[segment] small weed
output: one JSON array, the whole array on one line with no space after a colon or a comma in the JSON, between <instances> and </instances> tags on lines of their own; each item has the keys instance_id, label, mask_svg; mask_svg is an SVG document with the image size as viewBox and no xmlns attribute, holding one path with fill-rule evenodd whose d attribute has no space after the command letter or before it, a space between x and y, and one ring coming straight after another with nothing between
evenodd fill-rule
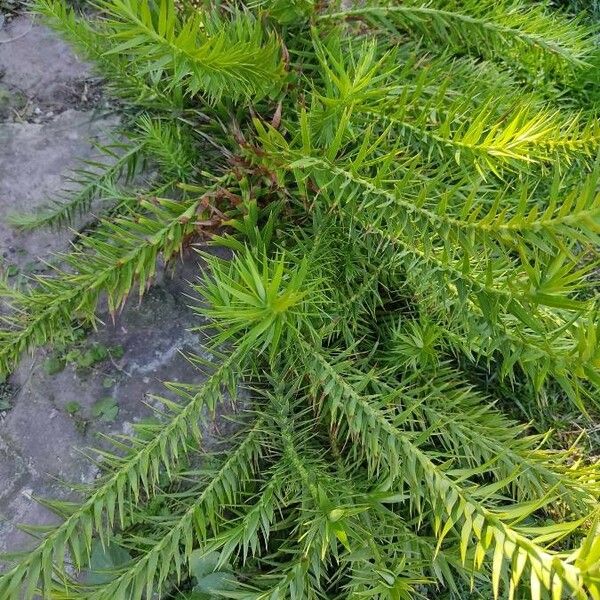
<instances>
[{"instance_id":1,"label":"small weed","mask_svg":"<svg viewBox=\"0 0 600 600\"><path fill-rule=\"evenodd\" d=\"M102 384L103 388L108 389L112 388L115 385L116 381L113 377L108 376L103 379Z\"/></svg>"},{"instance_id":2,"label":"small weed","mask_svg":"<svg viewBox=\"0 0 600 600\"><path fill-rule=\"evenodd\" d=\"M14 395L14 391L11 385L7 382L5 378L0 377L0 411L5 411L11 409L12 405L10 401Z\"/></svg>"},{"instance_id":3,"label":"small weed","mask_svg":"<svg viewBox=\"0 0 600 600\"><path fill-rule=\"evenodd\" d=\"M120 344L113 347L108 347L99 343L94 343L90 345L86 345L81 342L77 341L68 348L59 346L55 349L54 353L45 360L43 366L44 372L48 375L54 375L62 371L68 364L73 366L78 370L83 371L91 368L109 358L114 359L118 359L122 358L124 354L124 349ZM103 381L103 386L107 388L112 387L116 381L115 379L107 376Z\"/></svg>"},{"instance_id":4,"label":"small weed","mask_svg":"<svg viewBox=\"0 0 600 600\"><path fill-rule=\"evenodd\" d=\"M124 356L125 352L124 347L121 345L117 345L110 348L109 349L109 354L113 359L118 360L122 358Z\"/></svg>"},{"instance_id":5,"label":"small weed","mask_svg":"<svg viewBox=\"0 0 600 600\"><path fill-rule=\"evenodd\" d=\"M80 415L82 408L78 401L71 401L66 403L64 407L65 412L71 417L74 423L76 429L81 435L85 435L87 428L89 424L89 420Z\"/></svg>"},{"instance_id":6,"label":"small weed","mask_svg":"<svg viewBox=\"0 0 600 600\"><path fill-rule=\"evenodd\" d=\"M92 416L97 419L103 422L113 422L116 418L119 412L119 407L117 401L111 397L104 397L95 403L92 408Z\"/></svg>"},{"instance_id":7,"label":"small weed","mask_svg":"<svg viewBox=\"0 0 600 600\"><path fill-rule=\"evenodd\" d=\"M109 356L107 348L100 344L93 344L92 346L86 349L73 351L69 357L72 362L74 362L77 368L84 369L89 368L96 364L105 360Z\"/></svg>"},{"instance_id":8,"label":"small weed","mask_svg":"<svg viewBox=\"0 0 600 600\"><path fill-rule=\"evenodd\" d=\"M43 368L44 372L48 375L54 375L64 370L66 363L62 357L58 355L54 355L49 357L45 360L43 364Z\"/></svg>"},{"instance_id":9,"label":"small weed","mask_svg":"<svg viewBox=\"0 0 600 600\"><path fill-rule=\"evenodd\" d=\"M15 265L10 264L6 269L6 271L7 277L11 278L17 276L19 273L19 268Z\"/></svg>"},{"instance_id":10,"label":"small weed","mask_svg":"<svg viewBox=\"0 0 600 600\"><path fill-rule=\"evenodd\" d=\"M66 404L65 405L65 410L68 414L72 416L79 412L81 409L81 405L76 401L71 401Z\"/></svg>"}]
</instances>

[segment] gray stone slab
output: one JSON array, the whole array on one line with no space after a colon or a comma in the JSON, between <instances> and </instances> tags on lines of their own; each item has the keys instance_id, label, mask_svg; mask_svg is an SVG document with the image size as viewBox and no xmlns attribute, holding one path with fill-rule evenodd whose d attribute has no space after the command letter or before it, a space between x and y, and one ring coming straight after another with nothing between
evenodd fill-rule
<instances>
[{"instance_id":1,"label":"gray stone slab","mask_svg":"<svg viewBox=\"0 0 600 600\"><path fill-rule=\"evenodd\" d=\"M151 415L149 395L165 393L162 381L201 381L202 376L180 353L185 352L205 353L205 339L188 330L200 320L187 305L191 300L182 293L191 291L185 282L196 277L199 268L197 255L189 253L170 278L162 272L139 306L133 298L114 322L105 314L105 326L80 343L83 352L94 344L112 348L122 346L123 356L112 356L83 369L69 363L63 370L50 375L47 368L53 349L42 349L25 358L6 384L0 384L0 400L10 400L10 409L0 411L0 551L23 549L34 542L16 527L19 523L46 524L55 518L34 497L68 497L74 493L71 484L92 483L99 470L84 454L87 449L102 444L101 433L130 433L133 424ZM31 211L59 193L71 168L76 168L79 160L94 156L92 139L105 139L117 122L116 117L105 117L80 94L90 80L90 71L51 31L22 15L0 31L0 73L0 259L25 271L44 267L41 260L49 260L54 252L67 250L73 232L19 232L10 227L5 216L14 211ZM119 409L114 419L106 422L94 414L94 404L106 396L115 400ZM3 89L6 110L1 113Z\"/></svg>"},{"instance_id":2,"label":"gray stone slab","mask_svg":"<svg viewBox=\"0 0 600 600\"><path fill-rule=\"evenodd\" d=\"M71 170L80 167L82 159L89 159L98 155L91 142L104 138L117 122L115 117L98 119L90 112L84 112L67 109L48 122L41 124L8 122L0 123L0 217L0 256L4 264L13 265L20 269L32 270L39 267L41 257L48 259L50 254L67 249L72 233L68 231L57 232L46 229L34 231L18 231L10 226L6 217L13 212L29 213L54 198L60 197L62 188L66 186Z\"/></svg>"},{"instance_id":3,"label":"gray stone slab","mask_svg":"<svg viewBox=\"0 0 600 600\"><path fill-rule=\"evenodd\" d=\"M96 158L98 154L93 145L93 141L106 141L109 133L119 121L115 114L107 116L107 106L97 91L97 79L92 77L89 66L77 58L67 44L61 40L49 29L27 16L19 16L0 29L0 264L13 265L12 270L31 272L40 268L39 258L48 258L50 253L67 249L71 235L68 231L60 234L46 230L32 232L18 232L8 226L7 217L12 212L30 212L50 200L60 198L60 193L73 169L80 168L83 160Z\"/></svg>"},{"instance_id":4,"label":"gray stone slab","mask_svg":"<svg viewBox=\"0 0 600 600\"><path fill-rule=\"evenodd\" d=\"M22 91L31 102L39 105L48 110L55 106L58 111L81 98L85 86L81 84L91 78L89 66L77 58L70 47L49 29L27 16L23 15L17 17L0 30L0 71L3 85L9 89Z\"/></svg>"},{"instance_id":5,"label":"gray stone slab","mask_svg":"<svg viewBox=\"0 0 600 600\"><path fill-rule=\"evenodd\" d=\"M140 305L131 301L114 322L107 318L105 327L81 342L84 349L98 343L105 347L123 347L123 357L110 357L88 368L81 369L70 363L59 373L47 374L44 367L52 351L43 349L23 361L10 380L15 392L10 409L4 413L0 426L0 476L3 482L0 492L0 551L27 544L27 538L16 530L17 522L42 523L52 518L50 514L31 499L32 495L69 496L69 482L78 484L92 482L98 470L85 454L95 454L90 449L104 444L98 434L131 433L133 424L153 415L152 407L157 403L151 396L169 395L163 385L164 381L202 381L202 375L182 354L198 353L206 357L205 338L188 330L201 322L187 304L190 300L182 295L183 281L196 275L198 269L194 257L189 256L179 267L173 277L165 277L161 284L151 288ZM116 400L119 411L114 421L106 422L93 414L95 402L107 397ZM67 409L75 403L80 407L74 416Z\"/></svg>"}]
</instances>

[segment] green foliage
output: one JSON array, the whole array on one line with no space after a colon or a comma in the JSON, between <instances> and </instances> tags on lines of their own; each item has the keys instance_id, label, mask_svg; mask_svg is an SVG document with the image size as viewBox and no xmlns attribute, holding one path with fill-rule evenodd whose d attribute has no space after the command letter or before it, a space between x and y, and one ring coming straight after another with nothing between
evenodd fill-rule
<instances>
[{"instance_id":1,"label":"green foliage","mask_svg":"<svg viewBox=\"0 0 600 600\"><path fill-rule=\"evenodd\" d=\"M210 14L193 11L189 17L180 19L172 2L160 0L154 12L147 1L132 0L100 1L99 5L105 16L105 25L110 29L113 40L108 54L120 54L126 52L141 74L148 74L155 80L166 79L169 88L180 88L186 96L203 92L214 102L224 94L234 99L262 94L276 86L282 74L278 45L273 36L265 36L262 29L249 13L234 14L231 19L223 20L217 17L216 11Z\"/></svg>"},{"instance_id":2,"label":"green foliage","mask_svg":"<svg viewBox=\"0 0 600 600\"><path fill-rule=\"evenodd\" d=\"M546 10L544 6L507 0L495 2L485 0L481 2L453 0L449 2L436 1L426 4L414 0L410 0L399 6L394 2L383 2L323 15L321 19L355 18L364 19L371 24L394 32L398 30L405 31L412 35L424 35L432 41L440 42L462 51L465 47L486 57L499 58L510 61L515 59L528 66L543 63L548 67L583 61L594 45L588 30Z\"/></svg>"},{"instance_id":3,"label":"green foliage","mask_svg":"<svg viewBox=\"0 0 600 600\"><path fill-rule=\"evenodd\" d=\"M95 540L92 546L92 550L89 568L85 577L87 582L91 584L102 584L112 579L112 570L127 563L131 560L130 554L125 550L114 544L103 546L99 541Z\"/></svg>"},{"instance_id":4,"label":"green foliage","mask_svg":"<svg viewBox=\"0 0 600 600\"><path fill-rule=\"evenodd\" d=\"M557 0L556 4L570 10L572 12L590 16L596 19L600 16L600 3L596 0Z\"/></svg>"},{"instance_id":5,"label":"green foliage","mask_svg":"<svg viewBox=\"0 0 600 600\"><path fill-rule=\"evenodd\" d=\"M1 285L10 309L0 317L0 371L9 372L24 350L71 339L84 325L98 325L98 305L104 297L112 314L151 284L159 260L167 262L200 236L230 250L229 259L202 252L207 268L193 288L199 314L212 332L211 358L189 357L204 375L202 383L168 383L154 421L137 424L133 435L113 438L114 451L100 450L103 474L80 502L45 501L63 520L57 525L34 529L39 545L16 557L0 578L0 597L105 600L237 598L250 600L471 598L600 598L600 473L592 442L517 422L514 415L556 408L556 420L597 416L600 356L597 284L600 219L600 130L594 115L599 101L588 76L598 50L592 27L538 4L514 0L367 1L351 6L303 1L173 3L169 0L101 0L96 18L87 22L59 0L38 0L36 9L98 66L126 114L123 146L65 203L18 221L22 226L63 225L98 197L112 202L101 220L78 237L59 267L20 286ZM201 422L221 416L229 404L236 408L230 434L215 447L205 443ZM157 193L128 194L126 187L145 159L160 170ZM108 396L95 403L91 414L106 421L118 417L118 403ZM79 407L64 407L76 418Z\"/></svg>"}]
</instances>

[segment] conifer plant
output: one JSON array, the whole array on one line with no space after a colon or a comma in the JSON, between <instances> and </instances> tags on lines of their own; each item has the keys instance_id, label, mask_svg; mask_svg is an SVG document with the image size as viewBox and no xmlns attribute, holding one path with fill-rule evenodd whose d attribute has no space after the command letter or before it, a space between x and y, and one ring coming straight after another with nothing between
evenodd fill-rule
<instances>
[{"instance_id":1,"label":"conifer plant","mask_svg":"<svg viewBox=\"0 0 600 600\"><path fill-rule=\"evenodd\" d=\"M86 18L60 0L36 0L32 8L96 65L122 110L122 128L113 144L102 148L111 161L91 163L77 173L79 190L31 215L12 215L15 227L65 227L94 200L100 207L99 223L83 232L57 268L18 288L0 283L9 311L2 316L0 370L8 374L24 351L67 340L80 328L96 324L100 300L117 313L132 293L142 294L151 284L158 260L169 261L191 244L207 261L192 289L199 317L211 323L213 362L190 356L204 374L200 382L170 383L156 422L139 424L133 437L114 439L115 453L103 453L103 474L78 502L47 501L63 521L38 531L37 546L16 556L0 576L0 597L108 600L227 598L261 600L470 598L600 599L599 467L587 445L543 430L539 423L518 420L542 404L589 421L597 414L600 395L600 328L597 289L600 195L598 92L588 85L599 54L596 32L584 20L566 16L545 3L522 0L371 0L339 3L292 0L177 2L170 0L97 0ZM205 451L201 426L225 406L234 419L234 432L217 451ZM144 164L153 163L160 175L143 189L133 187ZM91 576L89 564L98 551L116 559ZM230 249L228 260L204 251L207 242Z\"/></svg>"}]
</instances>

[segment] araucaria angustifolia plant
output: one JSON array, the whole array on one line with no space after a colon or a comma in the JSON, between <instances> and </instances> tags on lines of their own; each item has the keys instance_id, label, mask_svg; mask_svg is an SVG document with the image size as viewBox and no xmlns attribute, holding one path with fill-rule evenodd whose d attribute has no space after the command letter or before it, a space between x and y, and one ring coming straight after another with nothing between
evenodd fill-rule
<instances>
[{"instance_id":1,"label":"araucaria angustifolia plant","mask_svg":"<svg viewBox=\"0 0 600 600\"><path fill-rule=\"evenodd\" d=\"M98 225L79 237L59 270L35 277L26 288L1 287L10 308L0 332L0 370L9 373L22 353L46 343L64 343L81 326L97 323L98 300L107 296L110 312L118 312L135 288L142 295L152 280L158 258L167 261L202 237L231 250L230 260L204 254L208 265L195 287L199 309L213 329L213 365L196 358L204 383L166 383L180 401L166 400L157 424L143 424L104 461L105 472L80 503L51 502L63 521L42 531L37 547L17 557L0 577L0 597L107 600L232 598L260 600L470 598L600 598L599 467L583 444L567 445L536 422L518 424L518 414L535 414L539 404L590 420L597 412L600 387L600 331L596 288L600 223L598 91L588 85L600 50L589 22L565 16L544 3L524 0L386 0L342 3L305 0L267 0L176 3L171 0L98 0L88 20L59 0L35 0L34 9L95 64L123 109L123 126L106 167L96 163L80 173L81 191L35 215L14 215L15 226L66 225L95 198L105 209ZM236 408L236 432L216 455L203 451L200 420L214 413L227 396ZM101 578L80 577L98 551L117 558ZM161 176L147 189L130 191L144 162L156 164Z\"/></svg>"}]
</instances>

